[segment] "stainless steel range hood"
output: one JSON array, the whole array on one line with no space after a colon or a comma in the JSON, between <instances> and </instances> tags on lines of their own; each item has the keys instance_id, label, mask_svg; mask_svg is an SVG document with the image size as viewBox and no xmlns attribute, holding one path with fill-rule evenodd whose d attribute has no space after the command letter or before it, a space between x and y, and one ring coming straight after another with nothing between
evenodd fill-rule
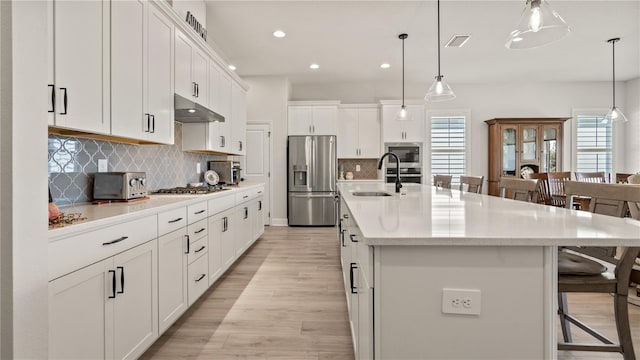
<instances>
[{"instance_id":1,"label":"stainless steel range hood","mask_svg":"<svg viewBox=\"0 0 640 360\"><path fill-rule=\"evenodd\" d=\"M201 105L183 97L177 94L174 94L174 101L175 113L174 120L183 123L196 123L219 122L225 122L225 117Z\"/></svg>"}]
</instances>

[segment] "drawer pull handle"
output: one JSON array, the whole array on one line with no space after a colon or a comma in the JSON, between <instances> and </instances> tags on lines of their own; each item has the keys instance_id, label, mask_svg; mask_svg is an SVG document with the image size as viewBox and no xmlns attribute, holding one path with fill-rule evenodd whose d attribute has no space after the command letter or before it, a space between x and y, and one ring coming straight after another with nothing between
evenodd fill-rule
<instances>
[{"instance_id":1,"label":"drawer pull handle","mask_svg":"<svg viewBox=\"0 0 640 360\"><path fill-rule=\"evenodd\" d=\"M199 278L194 281L197 282L198 282L202 280L206 275L207 274L201 274Z\"/></svg>"},{"instance_id":2,"label":"drawer pull handle","mask_svg":"<svg viewBox=\"0 0 640 360\"><path fill-rule=\"evenodd\" d=\"M180 221L184 218L181 217L173 220L168 221L168 223L175 223Z\"/></svg>"},{"instance_id":3,"label":"drawer pull handle","mask_svg":"<svg viewBox=\"0 0 640 360\"><path fill-rule=\"evenodd\" d=\"M206 230L206 228L201 228L200 230L193 232L196 234L198 234Z\"/></svg>"},{"instance_id":4,"label":"drawer pull handle","mask_svg":"<svg viewBox=\"0 0 640 360\"><path fill-rule=\"evenodd\" d=\"M248 198L248 195L246 195L242 197L244 198L242 199L247 198Z\"/></svg>"},{"instance_id":5,"label":"drawer pull handle","mask_svg":"<svg viewBox=\"0 0 640 360\"><path fill-rule=\"evenodd\" d=\"M189 254L190 252L190 236L188 235L183 235L186 237L186 241L187 249L185 253L185 254Z\"/></svg>"},{"instance_id":6,"label":"drawer pull handle","mask_svg":"<svg viewBox=\"0 0 640 360\"><path fill-rule=\"evenodd\" d=\"M117 243L125 240L128 239L128 236L124 236L120 238L110 241L101 244L104 246L105 245L109 245Z\"/></svg>"},{"instance_id":7,"label":"drawer pull handle","mask_svg":"<svg viewBox=\"0 0 640 360\"><path fill-rule=\"evenodd\" d=\"M256 192L259 194L260 194L263 192L261 191Z\"/></svg>"},{"instance_id":8,"label":"drawer pull handle","mask_svg":"<svg viewBox=\"0 0 640 360\"><path fill-rule=\"evenodd\" d=\"M117 269L119 269L121 272L120 282L121 286L121 291L117 291L117 293L122 294L124 293L124 287L125 281L124 268L120 266L118 266Z\"/></svg>"},{"instance_id":9,"label":"drawer pull handle","mask_svg":"<svg viewBox=\"0 0 640 360\"><path fill-rule=\"evenodd\" d=\"M193 214L201 214L205 212L204 208L203 210L198 211Z\"/></svg>"},{"instance_id":10,"label":"drawer pull handle","mask_svg":"<svg viewBox=\"0 0 640 360\"><path fill-rule=\"evenodd\" d=\"M349 235L352 242L357 242L359 241L355 239L356 235L355 234L351 234Z\"/></svg>"},{"instance_id":11,"label":"drawer pull handle","mask_svg":"<svg viewBox=\"0 0 640 360\"><path fill-rule=\"evenodd\" d=\"M356 263L350 263L350 285L351 293L354 294L358 294L357 289L354 283L354 269L356 269L358 268Z\"/></svg>"},{"instance_id":12,"label":"drawer pull handle","mask_svg":"<svg viewBox=\"0 0 640 360\"><path fill-rule=\"evenodd\" d=\"M206 248L207 247L203 245L202 247L197 250L193 251L196 253L198 253Z\"/></svg>"},{"instance_id":13,"label":"drawer pull handle","mask_svg":"<svg viewBox=\"0 0 640 360\"><path fill-rule=\"evenodd\" d=\"M107 297L109 298L115 298L116 296L116 271L114 270L108 270L108 272L113 274L112 281L112 294L114 294Z\"/></svg>"}]
</instances>

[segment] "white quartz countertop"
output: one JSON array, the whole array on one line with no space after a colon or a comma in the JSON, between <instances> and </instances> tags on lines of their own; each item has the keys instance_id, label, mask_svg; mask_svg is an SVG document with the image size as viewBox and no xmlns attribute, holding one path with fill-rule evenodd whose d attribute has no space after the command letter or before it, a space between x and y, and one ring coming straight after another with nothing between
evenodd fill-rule
<instances>
[{"instance_id":1,"label":"white quartz countertop","mask_svg":"<svg viewBox=\"0 0 640 360\"><path fill-rule=\"evenodd\" d=\"M151 195L146 199L129 202L115 202L96 205L89 203L78 204L60 207L60 210L65 213L81 213L86 219L73 224L49 229L48 234L49 242L75 234L94 230L143 217L208 200L235 194L241 191L264 185L260 183L245 183L235 186L231 186L226 190L208 194L179 195L171 194L163 194Z\"/></svg>"},{"instance_id":2,"label":"white quartz countertop","mask_svg":"<svg viewBox=\"0 0 640 360\"><path fill-rule=\"evenodd\" d=\"M342 198L360 229L367 245L377 245L515 246L591 245L598 246L640 246L640 221L627 218L619 218L580 211L518 201L480 194L466 193L423 185L405 184L406 196L394 193L394 184L374 183L340 183L338 187ZM381 197L353 196L353 191L384 191L393 195Z\"/></svg>"}]
</instances>

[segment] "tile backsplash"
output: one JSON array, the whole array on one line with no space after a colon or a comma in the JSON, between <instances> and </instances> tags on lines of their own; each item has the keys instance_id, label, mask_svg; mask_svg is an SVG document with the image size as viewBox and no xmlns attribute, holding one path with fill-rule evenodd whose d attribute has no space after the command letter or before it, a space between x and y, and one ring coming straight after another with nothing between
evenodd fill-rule
<instances>
[{"instance_id":1,"label":"tile backsplash","mask_svg":"<svg viewBox=\"0 0 640 360\"><path fill-rule=\"evenodd\" d=\"M49 185L54 201L59 205L86 202L92 200L93 173L97 172L97 164L99 159L108 159L108 171L137 171L146 172L148 189L152 190L185 185L190 182L197 182L202 180L202 174L196 174L196 164L200 162L202 171L207 170L207 161L227 158L223 156L182 152L182 137L181 124L175 123L175 140L174 145L134 145L50 134L48 140L48 163Z\"/></svg>"},{"instance_id":2,"label":"tile backsplash","mask_svg":"<svg viewBox=\"0 0 640 360\"><path fill-rule=\"evenodd\" d=\"M353 180L373 180L378 179L378 168L377 170L378 159L338 159L339 170L344 166L344 173L351 172L353 173ZM360 165L360 171L356 171L356 165Z\"/></svg>"}]
</instances>

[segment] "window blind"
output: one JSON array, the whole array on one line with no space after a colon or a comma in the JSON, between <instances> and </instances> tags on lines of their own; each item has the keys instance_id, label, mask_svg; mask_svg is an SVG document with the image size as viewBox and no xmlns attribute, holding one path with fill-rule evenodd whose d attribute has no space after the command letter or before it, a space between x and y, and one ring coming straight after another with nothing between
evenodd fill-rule
<instances>
[{"instance_id":1,"label":"window blind","mask_svg":"<svg viewBox=\"0 0 640 360\"><path fill-rule=\"evenodd\" d=\"M456 116L454 117L431 117L431 171L432 175L452 175L452 184L459 184L460 178L465 172L466 161L465 116Z\"/></svg>"},{"instance_id":2,"label":"window blind","mask_svg":"<svg viewBox=\"0 0 640 360\"><path fill-rule=\"evenodd\" d=\"M606 177L609 177L612 171L612 129L611 122L606 123L602 123L603 116L583 115L577 115L576 152L576 171L581 172L605 172Z\"/></svg>"}]
</instances>

